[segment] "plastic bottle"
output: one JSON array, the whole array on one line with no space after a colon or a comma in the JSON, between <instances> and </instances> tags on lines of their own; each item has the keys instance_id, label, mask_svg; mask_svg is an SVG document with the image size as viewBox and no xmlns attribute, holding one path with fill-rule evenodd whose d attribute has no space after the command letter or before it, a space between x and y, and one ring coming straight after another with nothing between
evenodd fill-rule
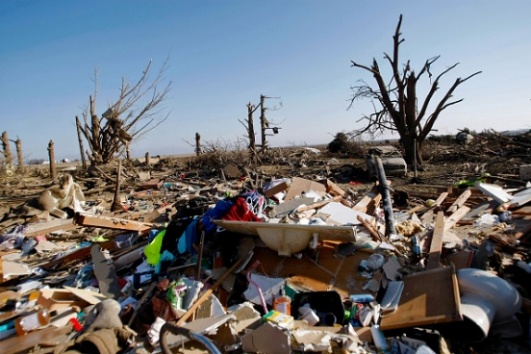
<instances>
[{"instance_id":1,"label":"plastic bottle","mask_svg":"<svg viewBox=\"0 0 531 354\"><path fill-rule=\"evenodd\" d=\"M20 336L24 335L33 330L46 325L50 322L50 315L49 311L45 308L28 315L20 317L15 320L15 328L18 335Z\"/></svg>"},{"instance_id":2,"label":"plastic bottle","mask_svg":"<svg viewBox=\"0 0 531 354\"><path fill-rule=\"evenodd\" d=\"M291 315L291 298L285 294L285 291L283 287L280 291L279 295L274 298L273 305L273 309L287 315Z\"/></svg>"}]
</instances>

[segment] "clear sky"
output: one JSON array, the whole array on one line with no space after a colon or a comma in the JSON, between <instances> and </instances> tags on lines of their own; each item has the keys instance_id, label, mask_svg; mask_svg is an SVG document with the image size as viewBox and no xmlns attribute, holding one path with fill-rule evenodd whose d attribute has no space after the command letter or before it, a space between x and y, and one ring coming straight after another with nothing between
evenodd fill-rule
<instances>
[{"instance_id":1,"label":"clear sky","mask_svg":"<svg viewBox=\"0 0 531 354\"><path fill-rule=\"evenodd\" d=\"M376 57L384 73L389 65L383 59L383 52L392 54L392 39L399 17L403 13L401 57L403 62L409 59L418 72L426 59L439 55L440 59L431 67L434 76L456 63L461 63L442 78L441 94L459 77L463 78L477 71L483 72L460 86L453 97L464 101L445 110L435 126L440 134L452 134L465 127L478 131L493 129L498 131L531 128L531 1L457 0L440 1L418 0L398 1L318 0L103 0L0 0L0 131L7 131L11 139L21 138L26 159L46 158L48 141L53 140L57 158L80 158L74 116L81 116L94 89L93 73L99 71L98 116L104 112L108 104L117 98L122 76L136 80L150 59L157 70L167 57L170 63L165 77L173 82L173 88L162 109L170 114L167 120L132 146L133 156L182 153L192 153L195 133L200 132L203 143L233 144L247 133L239 120L246 120L248 102L259 103L260 94L280 98L267 101L269 106L280 108L268 112L268 119L281 125L280 134L267 138L271 146L329 143L337 132L360 128L359 117L372 111L369 102L360 103L349 109L350 87L361 79L374 84L365 71L351 67L351 60L368 65ZM255 127L258 132L259 118L255 114Z\"/></svg>"}]
</instances>

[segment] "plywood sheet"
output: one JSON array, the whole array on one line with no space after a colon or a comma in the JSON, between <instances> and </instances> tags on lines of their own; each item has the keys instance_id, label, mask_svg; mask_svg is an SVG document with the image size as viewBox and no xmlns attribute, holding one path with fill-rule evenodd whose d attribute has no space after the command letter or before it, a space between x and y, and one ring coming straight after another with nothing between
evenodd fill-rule
<instances>
[{"instance_id":1,"label":"plywood sheet","mask_svg":"<svg viewBox=\"0 0 531 354\"><path fill-rule=\"evenodd\" d=\"M264 270L268 276L286 278L289 284L302 290L309 291L319 291L336 290L344 299L351 294L367 293L362 287L367 283L367 279L358 276L358 267L361 261L369 257L371 253L361 252L357 252L349 256L342 258L335 257L335 249L338 243L334 241L329 241L323 243L319 248L318 254L312 256L308 254L303 255L300 259L296 257L284 257L280 256L274 251L264 247L259 247L255 248L255 253L252 260L258 260L262 265Z\"/></svg>"},{"instance_id":2,"label":"plywood sheet","mask_svg":"<svg viewBox=\"0 0 531 354\"><path fill-rule=\"evenodd\" d=\"M456 274L452 267L443 267L417 273L404 277L404 287L399 305L396 312L383 318L381 324L381 329L386 330L443 323L457 321L462 319L459 293Z\"/></svg>"}]
</instances>

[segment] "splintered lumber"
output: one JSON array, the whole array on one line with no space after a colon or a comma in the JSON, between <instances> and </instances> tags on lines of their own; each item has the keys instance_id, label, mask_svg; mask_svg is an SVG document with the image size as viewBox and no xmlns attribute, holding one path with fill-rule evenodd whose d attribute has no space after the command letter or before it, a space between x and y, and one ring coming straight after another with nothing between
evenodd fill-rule
<instances>
[{"instance_id":1,"label":"splintered lumber","mask_svg":"<svg viewBox=\"0 0 531 354\"><path fill-rule=\"evenodd\" d=\"M451 228L465 216L469 213L471 209L470 208L466 206L462 206L454 213L448 218L445 224L445 230L449 230Z\"/></svg>"},{"instance_id":2,"label":"splintered lumber","mask_svg":"<svg viewBox=\"0 0 531 354\"><path fill-rule=\"evenodd\" d=\"M382 240L376 229L367 221L360 215L358 215L357 218L358 220L364 227L369 233L375 242L376 241L381 242Z\"/></svg>"},{"instance_id":3,"label":"splintered lumber","mask_svg":"<svg viewBox=\"0 0 531 354\"><path fill-rule=\"evenodd\" d=\"M79 213L75 215L74 222L79 225L103 228L122 230L137 231L142 233L149 231L153 227L152 224L149 224L141 222L118 218L102 216L86 215Z\"/></svg>"},{"instance_id":4,"label":"splintered lumber","mask_svg":"<svg viewBox=\"0 0 531 354\"><path fill-rule=\"evenodd\" d=\"M370 192L361 199L352 209L353 209L360 212L366 213L369 205L376 197L380 195L378 186L376 183L372 188Z\"/></svg>"},{"instance_id":5,"label":"splintered lumber","mask_svg":"<svg viewBox=\"0 0 531 354\"><path fill-rule=\"evenodd\" d=\"M435 227L433 231L432 236L430 247L429 255L426 268L429 269L437 268L440 266L440 262L443 239L444 234L445 230L445 225L444 214L441 210L437 214L435 221Z\"/></svg>"},{"instance_id":6,"label":"splintered lumber","mask_svg":"<svg viewBox=\"0 0 531 354\"><path fill-rule=\"evenodd\" d=\"M454 202L447 210L448 213L455 213L458 209L464 205L464 204L472 194L472 192L470 189L466 189Z\"/></svg>"}]
</instances>

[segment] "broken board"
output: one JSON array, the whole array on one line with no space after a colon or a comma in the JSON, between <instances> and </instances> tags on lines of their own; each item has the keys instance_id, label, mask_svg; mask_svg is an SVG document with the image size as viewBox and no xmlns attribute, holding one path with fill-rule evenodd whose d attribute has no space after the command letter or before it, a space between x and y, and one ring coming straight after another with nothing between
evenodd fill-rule
<instances>
[{"instance_id":1,"label":"broken board","mask_svg":"<svg viewBox=\"0 0 531 354\"><path fill-rule=\"evenodd\" d=\"M404 277L404 287L400 301L396 312L383 318L381 324L381 330L386 330L451 322L456 321L461 321L462 317L459 292L456 275L453 267L442 267L434 269L420 272Z\"/></svg>"}]
</instances>

